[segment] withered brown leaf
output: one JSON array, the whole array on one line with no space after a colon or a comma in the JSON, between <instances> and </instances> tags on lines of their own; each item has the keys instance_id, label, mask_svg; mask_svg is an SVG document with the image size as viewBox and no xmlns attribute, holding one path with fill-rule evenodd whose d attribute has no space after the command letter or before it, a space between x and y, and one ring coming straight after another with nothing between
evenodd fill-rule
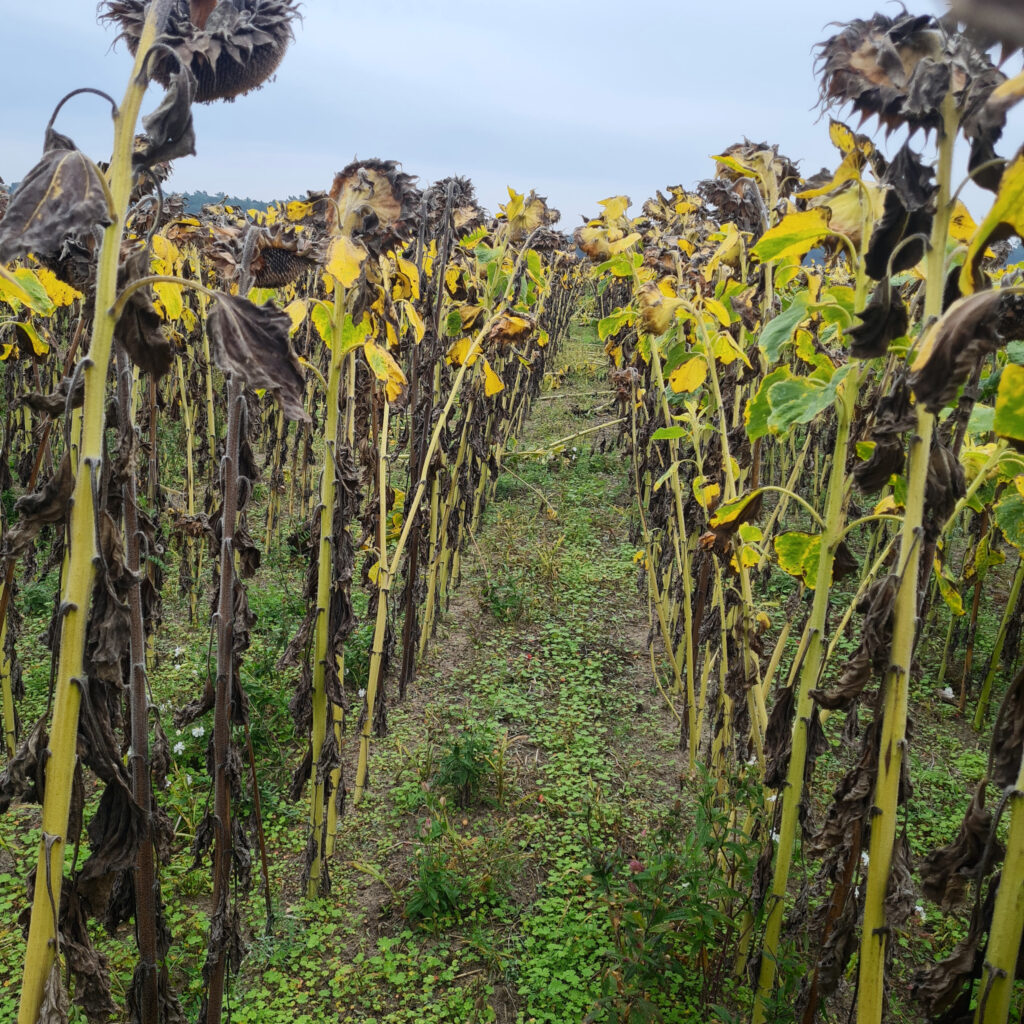
<instances>
[{"instance_id":1,"label":"withered brown leaf","mask_svg":"<svg viewBox=\"0 0 1024 1024\"><path fill-rule=\"evenodd\" d=\"M909 325L909 316L907 308L899 292L894 292L887 275L875 289L866 308L857 314L861 322L848 329L846 333L850 341L850 355L863 360L884 356L892 341L905 335Z\"/></svg>"},{"instance_id":2,"label":"withered brown leaf","mask_svg":"<svg viewBox=\"0 0 1024 1024\"><path fill-rule=\"evenodd\" d=\"M213 342L215 362L225 374L238 376L253 388L269 390L276 395L287 418L308 423L310 419L303 407L305 383L297 360L290 348L288 334L291 320L287 314L271 306L258 306L244 298L218 293L217 300L209 315L207 325Z\"/></svg>"},{"instance_id":3,"label":"withered brown leaf","mask_svg":"<svg viewBox=\"0 0 1024 1024\"><path fill-rule=\"evenodd\" d=\"M183 66L171 79L163 99L157 109L141 120L146 132L142 146L136 149L132 160L136 167L147 167L182 156L195 154L195 135L192 112L192 107L196 86L195 78L187 67Z\"/></svg>"},{"instance_id":4,"label":"withered brown leaf","mask_svg":"<svg viewBox=\"0 0 1024 1024\"><path fill-rule=\"evenodd\" d=\"M989 290L958 299L931 329L912 368L911 384L917 398L929 412L936 413L955 396L957 391L982 358L1010 340L1024 336L1024 296L1007 290Z\"/></svg>"},{"instance_id":5,"label":"withered brown leaf","mask_svg":"<svg viewBox=\"0 0 1024 1024\"><path fill-rule=\"evenodd\" d=\"M162 330L162 321L153 304L149 286L135 290L130 296L115 328L115 338L141 370L159 378L169 370L173 360L173 352L170 342ZM149 273L148 249L143 245L133 245L123 253L119 276L119 288L123 289Z\"/></svg>"},{"instance_id":6,"label":"withered brown leaf","mask_svg":"<svg viewBox=\"0 0 1024 1024\"><path fill-rule=\"evenodd\" d=\"M109 208L97 167L78 149L70 138L48 128L46 133L42 158L27 174L10 201L6 214L0 222L0 264L32 253L42 257L56 257L61 252L66 236L83 235L109 223Z\"/></svg>"}]
</instances>

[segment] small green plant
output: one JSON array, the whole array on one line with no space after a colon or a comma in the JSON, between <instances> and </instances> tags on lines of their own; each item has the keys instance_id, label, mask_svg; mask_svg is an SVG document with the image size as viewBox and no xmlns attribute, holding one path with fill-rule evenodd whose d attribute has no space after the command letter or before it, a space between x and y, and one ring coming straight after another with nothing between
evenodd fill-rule
<instances>
[{"instance_id":1,"label":"small green plant","mask_svg":"<svg viewBox=\"0 0 1024 1024\"><path fill-rule=\"evenodd\" d=\"M480 909L493 907L508 889L525 854L513 849L507 826L486 836L459 832L459 823L464 829L468 824L467 818L454 825L448 814L445 798L440 797L433 809L434 813L424 821L415 855L415 873L405 902L405 915L409 920L428 924L436 930L445 924L470 918Z\"/></svg>"},{"instance_id":2,"label":"small green plant","mask_svg":"<svg viewBox=\"0 0 1024 1024\"><path fill-rule=\"evenodd\" d=\"M736 1001L734 966L752 925L749 888L761 845L743 830L744 810L753 811L759 795L752 780L730 779L728 801L708 776L696 795L693 822L684 822L673 812L654 836L628 841L603 829L590 830L591 862L611 924L612 943L601 979L600 997L586 1020L606 1024L637 1024L642 1021L663 1020L668 1008L691 1007L696 1018L721 1002L730 1005Z\"/></svg>"},{"instance_id":3,"label":"small green plant","mask_svg":"<svg viewBox=\"0 0 1024 1024\"><path fill-rule=\"evenodd\" d=\"M493 770L491 761L494 745L490 736L482 731L466 731L452 743L451 748L440 758L437 779L437 785L453 789L458 807L466 807L476 799L484 782Z\"/></svg>"},{"instance_id":4,"label":"small green plant","mask_svg":"<svg viewBox=\"0 0 1024 1024\"><path fill-rule=\"evenodd\" d=\"M483 598L488 609L496 621L505 624L512 624L522 621L528 617L529 609L529 583L523 577L522 573L518 571L504 570L488 579L483 588Z\"/></svg>"}]
</instances>

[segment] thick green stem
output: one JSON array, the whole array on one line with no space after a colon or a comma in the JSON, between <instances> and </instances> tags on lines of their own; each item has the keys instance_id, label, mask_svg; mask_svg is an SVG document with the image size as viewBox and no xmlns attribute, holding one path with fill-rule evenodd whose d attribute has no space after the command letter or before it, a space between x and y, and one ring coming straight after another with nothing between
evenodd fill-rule
<instances>
[{"instance_id":1,"label":"thick green stem","mask_svg":"<svg viewBox=\"0 0 1024 1024\"><path fill-rule=\"evenodd\" d=\"M884 684L883 718L878 758L878 772L870 826L869 863L861 940L857 1024L880 1024L883 1009L885 956L889 937L885 909L897 825L899 788L906 743L910 672L918 618L918 583L923 534L925 492L935 417L918 404L916 431L910 446L907 496L898 567L900 583L895 609L890 665ZM957 121L953 96L949 93L943 103L944 126L939 140L938 191L933 229L927 255L924 324L941 315L945 250L951 213L950 196L951 165Z\"/></svg>"},{"instance_id":2,"label":"thick green stem","mask_svg":"<svg viewBox=\"0 0 1024 1024\"><path fill-rule=\"evenodd\" d=\"M86 629L96 562L94 488L98 483L103 455L106 389L115 320L109 312L115 301L120 244L133 180L132 153L136 122L147 83L139 75L169 4L167 0L151 4L140 39L129 84L115 120L113 150L108 174L114 206L110 224L104 231L98 263L93 333L84 372L83 433L72 498L68 570L65 574L61 606L66 611L61 631L42 816L42 827L18 1021L22 1024L36 1024L57 946L54 930L59 903L76 752Z\"/></svg>"},{"instance_id":3,"label":"thick green stem","mask_svg":"<svg viewBox=\"0 0 1024 1024\"><path fill-rule=\"evenodd\" d=\"M310 865L307 894L311 899L319 894L325 853L325 783L319 765L328 727L329 711L326 690L327 654L330 639L328 633L331 615L331 593L333 562L335 497L336 487L335 451L337 442L342 371L344 355L339 341L332 350L327 386L324 432L324 454L320 485L320 519L319 523L316 618L313 647L312 711L312 754L310 784L311 799L310 812L311 834L316 852ZM333 338L341 339L347 299L343 286L335 283Z\"/></svg>"},{"instance_id":4,"label":"thick green stem","mask_svg":"<svg viewBox=\"0 0 1024 1024\"><path fill-rule=\"evenodd\" d=\"M1006 1024L1009 1015L1024 924L1024 758L1019 773L1009 799L1011 811L1006 853L996 897L979 988L979 999L974 1024Z\"/></svg>"},{"instance_id":5,"label":"thick green stem","mask_svg":"<svg viewBox=\"0 0 1024 1024\"><path fill-rule=\"evenodd\" d=\"M995 676L998 671L1003 649L1010 625L1015 615L1024 579L1024 559L1019 559L1010 594L1007 600L994 647L990 659L989 666L978 701L973 722L974 729L979 732L983 725L989 702Z\"/></svg>"}]
</instances>

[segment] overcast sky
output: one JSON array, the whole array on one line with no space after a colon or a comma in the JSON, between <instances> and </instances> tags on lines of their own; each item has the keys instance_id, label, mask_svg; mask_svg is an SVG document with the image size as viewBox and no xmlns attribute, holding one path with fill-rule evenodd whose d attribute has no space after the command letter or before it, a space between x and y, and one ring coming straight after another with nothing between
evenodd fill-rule
<instances>
[{"instance_id":1,"label":"overcast sky","mask_svg":"<svg viewBox=\"0 0 1024 1024\"><path fill-rule=\"evenodd\" d=\"M375 0L361 4L306 0L295 40L273 82L235 103L196 107L197 156L178 160L169 188L272 199L329 187L333 174L354 157L396 159L424 185L453 172L470 176L491 211L507 197L506 186L545 193L570 229L605 196L627 193L638 206L659 187L693 184L714 171L708 156L745 137L775 143L808 174L836 163L825 119L819 120L812 46L832 32L825 22L869 16L877 9L896 14L900 7L873 0L788 0L784 5L755 0L515 0ZM40 155L44 123L60 97L77 86L99 86L121 99L131 58L109 28L98 24L90 0L40 0L5 4L0 89L7 98L0 124L0 177L17 182ZM57 126L98 160L110 153L110 121L104 101L84 95L66 105ZM1024 137L1019 115L1007 133L1003 151L1012 152ZM942 12L942 0L920 0L911 10ZM160 102L155 86L143 112Z\"/></svg>"}]
</instances>

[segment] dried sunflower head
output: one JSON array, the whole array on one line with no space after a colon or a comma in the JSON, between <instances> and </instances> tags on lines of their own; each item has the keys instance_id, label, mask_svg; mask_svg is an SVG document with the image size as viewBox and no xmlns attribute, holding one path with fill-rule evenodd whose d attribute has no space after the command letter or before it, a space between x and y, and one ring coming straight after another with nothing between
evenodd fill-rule
<instances>
[{"instance_id":1,"label":"dried sunflower head","mask_svg":"<svg viewBox=\"0 0 1024 1024\"><path fill-rule=\"evenodd\" d=\"M443 230L446 210L457 237L484 225L484 213L477 201L473 184L469 179L458 176L451 176L435 182L426 192L428 230L434 237Z\"/></svg>"},{"instance_id":2,"label":"dried sunflower head","mask_svg":"<svg viewBox=\"0 0 1024 1024\"><path fill-rule=\"evenodd\" d=\"M560 212L548 207L546 197L538 196L532 189L528 195L519 194L509 187L510 199L508 203L499 207L498 220L506 220L509 224L512 242L524 241L534 230L550 227L560 219Z\"/></svg>"},{"instance_id":3,"label":"dried sunflower head","mask_svg":"<svg viewBox=\"0 0 1024 1024\"><path fill-rule=\"evenodd\" d=\"M179 66L175 54L196 78L195 101L202 103L223 99L231 100L258 88L276 71L293 36L293 23L299 17L297 0L226 0L198 5L197 19L203 26L193 23L190 0L172 0L171 10L160 42L174 52L156 51L149 68L152 78L166 87ZM131 53L136 53L150 0L107 0L101 7L101 18L116 24Z\"/></svg>"},{"instance_id":4,"label":"dried sunflower head","mask_svg":"<svg viewBox=\"0 0 1024 1024\"><path fill-rule=\"evenodd\" d=\"M890 131L902 125L927 129L941 127L940 105L949 90L953 89L967 136L973 138L983 129L994 143L1002 126L969 125L972 112L978 112L989 94L1005 77L963 34L948 35L934 16L914 16L904 13L894 18L877 13L869 20L856 19L840 27L840 31L819 46L818 61L822 105L850 103L864 118L875 116Z\"/></svg>"},{"instance_id":5,"label":"dried sunflower head","mask_svg":"<svg viewBox=\"0 0 1024 1024\"><path fill-rule=\"evenodd\" d=\"M327 215L327 229L332 234L341 234L361 241L371 253L379 255L408 239L414 229L421 193L413 184L414 179L400 170L397 161L371 159L351 163L335 176L329 195L332 200Z\"/></svg>"},{"instance_id":6,"label":"dried sunflower head","mask_svg":"<svg viewBox=\"0 0 1024 1024\"><path fill-rule=\"evenodd\" d=\"M308 233L300 233L285 224L260 228L253 247L249 268L254 286L262 288L277 288L295 281L304 273L322 263L322 251ZM226 281L236 280L244 269L241 265L248 225L223 222L212 226L208 257Z\"/></svg>"}]
</instances>

